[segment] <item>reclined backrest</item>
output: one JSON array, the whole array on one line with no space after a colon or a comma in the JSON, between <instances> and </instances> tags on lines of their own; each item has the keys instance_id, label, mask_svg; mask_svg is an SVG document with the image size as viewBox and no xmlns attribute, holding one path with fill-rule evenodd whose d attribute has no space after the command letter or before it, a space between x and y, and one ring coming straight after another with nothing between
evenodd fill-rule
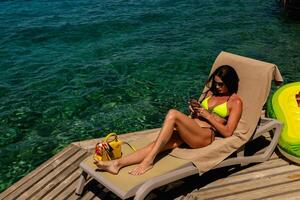
<instances>
[{"instance_id":1,"label":"reclined backrest","mask_svg":"<svg viewBox=\"0 0 300 200\"><path fill-rule=\"evenodd\" d=\"M267 100L271 87L271 83L273 78L278 82L282 82L283 80L279 71L275 64L265 62L249 58L233 54L226 52L221 52L216 59L211 70L210 74L217 68L222 65L230 65L235 69L238 74L240 80L238 93L243 101L243 111L241 119L239 124L234 134L241 132L245 133L245 130L248 130L246 135L239 135L242 137L246 137L245 139L250 137L255 129L261 115L263 107Z\"/></svg>"}]
</instances>

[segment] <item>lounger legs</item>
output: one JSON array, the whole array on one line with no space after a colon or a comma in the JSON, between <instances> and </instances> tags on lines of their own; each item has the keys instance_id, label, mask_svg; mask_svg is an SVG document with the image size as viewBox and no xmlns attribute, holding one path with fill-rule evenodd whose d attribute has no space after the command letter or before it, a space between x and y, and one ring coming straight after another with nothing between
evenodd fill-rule
<instances>
[{"instance_id":1,"label":"lounger legs","mask_svg":"<svg viewBox=\"0 0 300 200\"><path fill-rule=\"evenodd\" d=\"M244 157L245 155L245 151L244 153L245 149L245 145L242 146L242 148L241 146L239 150L237 150L237 157ZM242 163L241 161L240 165L242 166L246 166L248 164L246 163Z\"/></svg>"},{"instance_id":2,"label":"lounger legs","mask_svg":"<svg viewBox=\"0 0 300 200\"><path fill-rule=\"evenodd\" d=\"M84 171L82 171L77 187L75 193L78 195L82 195L82 194L85 184L86 183L88 174Z\"/></svg>"},{"instance_id":3,"label":"lounger legs","mask_svg":"<svg viewBox=\"0 0 300 200\"><path fill-rule=\"evenodd\" d=\"M152 190L161 186L189 176L196 174L199 174L198 169L192 164L190 164L190 165L172 172L154 178L146 182L138 189L134 198L134 200L143 200Z\"/></svg>"}]
</instances>

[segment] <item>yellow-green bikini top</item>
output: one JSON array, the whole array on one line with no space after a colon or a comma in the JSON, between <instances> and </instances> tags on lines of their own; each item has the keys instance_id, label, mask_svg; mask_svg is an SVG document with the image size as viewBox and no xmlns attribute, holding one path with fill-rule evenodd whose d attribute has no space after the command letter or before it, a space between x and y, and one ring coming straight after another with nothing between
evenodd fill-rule
<instances>
[{"instance_id":1,"label":"yellow-green bikini top","mask_svg":"<svg viewBox=\"0 0 300 200\"><path fill-rule=\"evenodd\" d=\"M211 108L208 108L208 100L209 100L211 96L210 96L206 98L201 102L201 106L207 110L214 113L223 118L225 118L229 116L228 110L227 101L221 104L215 106Z\"/></svg>"}]
</instances>

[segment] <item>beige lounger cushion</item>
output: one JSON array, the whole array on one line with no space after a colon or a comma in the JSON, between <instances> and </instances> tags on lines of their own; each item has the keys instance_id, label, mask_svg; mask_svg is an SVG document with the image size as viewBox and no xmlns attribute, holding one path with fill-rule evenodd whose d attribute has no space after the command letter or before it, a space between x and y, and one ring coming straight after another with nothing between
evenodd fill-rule
<instances>
[{"instance_id":1,"label":"beige lounger cushion","mask_svg":"<svg viewBox=\"0 0 300 200\"><path fill-rule=\"evenodd\" d=\"M99 172L99 176L101 174L102 178L106 180L105 182L109 183L113 183L115 188L124 193L130 192L128 190L133 190L140 185L146 181L154 177L159 176L166 173L179 168L187 164L191 163L190 161L176 158L172 156L168 155L166 156L160 157L151 170L151 173L147 173L138 176L134 176L128 173L133 168L137 165L125 167L120 171L118 175L113 175L109 173L105 172ZM136 140L129 143L137 149L139 149L148 144L150 140ZM89 170L96 170L97 168L95 164L93 164L93 156L90 156L84 160L83 163L88 166ZM124 155L131 153L133 151L126 145L122 145L122 151Z\"/></svg>"}]
</instances>

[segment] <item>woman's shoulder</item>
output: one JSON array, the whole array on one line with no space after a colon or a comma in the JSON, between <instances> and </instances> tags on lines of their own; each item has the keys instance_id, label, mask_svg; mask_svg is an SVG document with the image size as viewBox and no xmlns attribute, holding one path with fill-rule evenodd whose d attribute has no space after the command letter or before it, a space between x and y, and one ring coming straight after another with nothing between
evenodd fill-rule
<instances>
[{"instance_id":1,"label":"woman's shoulder","mask_svg":"<svg viewBox=\"0 0 300 200\"><path fill-rule=\"evenodd\" d=\"M234 93L234 95L233 93L229 100L229 104L230 103L234 105L242 105L242 100L240 96L238 94Z\"/></svg>"},{"instance_id":2,"label":"woman's shoulder","mask_svg":"<svg viewBox=\"0 0 300 200\"><path fill-rule=\"evenodd\" d=\"M206 91L208 92L204 93L202 97L200 97L200 100L202 98L202 101L206 99L211 97L212 95L213 97L213 93L210 91Z\"/></svg>"}]
</instances>

